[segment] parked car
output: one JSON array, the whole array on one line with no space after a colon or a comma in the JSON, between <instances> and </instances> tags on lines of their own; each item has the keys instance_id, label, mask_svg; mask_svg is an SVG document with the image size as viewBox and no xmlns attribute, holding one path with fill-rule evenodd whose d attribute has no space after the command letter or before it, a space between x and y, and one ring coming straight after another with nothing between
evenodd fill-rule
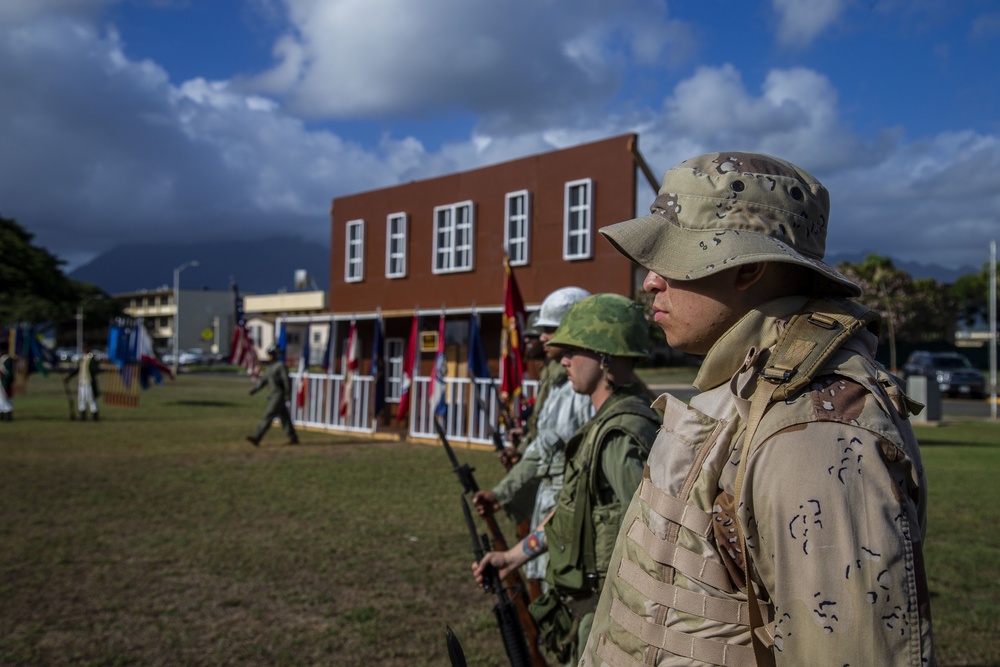
<instances>
[{"instance_id":1,"label":"parked car","mask_svg":"<svg viewBox=\"0 0 1000 667\"><path fill-rule=\"evenodd\" d=\"M934 352L918 350L912 353L904 366L905 375L921 375L936 381L942 395L981 398L985 395L985 375L973 367L967 356L956 352Z\"/></svg>"},{"instance_id":2,"label":"parked car","mask_svg":"<svg viewBox=\"0 0 1000 667\"><path fill-rule=\"evenodd\" d=\"M212 355L199 348L191 348L178 351L177 358L178 366L204 365L211 364L213 360ZM174 356L172 352L167 352L162 355L162 362L166 365L172 365L174 361Z\"/></svg>"}]
</instances>

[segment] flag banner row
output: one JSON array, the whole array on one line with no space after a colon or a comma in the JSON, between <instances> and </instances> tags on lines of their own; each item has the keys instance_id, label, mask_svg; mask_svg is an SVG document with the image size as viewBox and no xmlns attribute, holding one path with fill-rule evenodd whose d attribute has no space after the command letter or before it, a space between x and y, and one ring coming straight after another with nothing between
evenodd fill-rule
<instances>
[{"instance_id":1,"label":"flag banner row","mask_svg":"<svg viewBox=\"0 0 1000 667\"><path fill-rule=\"evenodd\" d=\"M246 315L244 310L243 299L239 292L237 285L234 281L232 285L234 300L234 319L235 325L230 348L230 363L246 369L247 374L254 378L260 377L261 366L254 342L247 325Z\"/></svg>"}]
</instances>

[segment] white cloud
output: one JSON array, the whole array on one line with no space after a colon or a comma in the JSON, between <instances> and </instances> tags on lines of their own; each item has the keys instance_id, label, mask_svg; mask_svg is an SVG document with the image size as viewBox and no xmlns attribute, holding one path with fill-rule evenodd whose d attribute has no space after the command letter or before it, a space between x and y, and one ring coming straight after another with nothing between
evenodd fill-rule
<instances>
[{"instance_id":1,"label":"white cloud","mask_svg":"<svg viewBox=\"0 0 1000 667\"><path fill-rule=\"evenodd\" d=\"M788 46L801 47L808 45L821 33L836 21L846 8L847 0L772 0L772 6L778 17L777 35L779 42Z\"/></svg>"},{"instance_id":2,"label":"white cloud","mask_svg":"<svg viewBox=\"0 0 1000 667\"><path fill-rule=\"evenodd\" d=\"M346 0L318 3L313 0L287 0L291 27L274 45L276 66L241 83L248 89L282 97L293 112L313 117L335 117L425 115L445 108L489 115L501 109L523 116L545 117L571 106L602 101L614 90L623 58L645 64L680 63L694 48L685 25L668 17L662 3L640 0L611 5L596 1L570 3L566 0L513 0L503 3L471 3L464 0Z\"/></svg>"},{"instance_id":3,"label":"white cloud","mask_svg":"<svg viewBox=\"0 0 1000 667\"><path fill-rule=\"evenodd\" d=\"M57 13L84 15L93 15L102 8L116 0L3 0L0 4L0 25L6 24L11 25L29 22L35 19Z\"/></svg>"},{"instance_id":4,"label":"white cloud","mask_svg":"<svg viewBox=\"0 0 1000 667\"><path fill-rule=\"evenodd\" d=\"M785 157L817 174L834 197L829 249L835 252L870 250L904 258L958 265L1000 228L995 176L1000 166L1000 148L996 134L955 131L908 139L902 128L884 128L873 138L861 137L843 122L838 89L825 73L797 66L748 74L737 63L698 67L678 78L674 68L698 49L687 27L669 17L659 2L636 0L613 6L600 0L582 0L569 11L566 0L522 0L506 5L434 0L416 6L404 0L343 0L337 3L288 0L292 28L276 42L280 64L253 80L173 82L161 63L129 59L115 30L98 31L90 21L67 13L5 25L0 16L0 144L17 159L0 162L0 216L18 218L47 247L96 253L124 241L265 237L280 231L328 242L328 210L332 197L499 162L631 131L640 132L640 147L656 173L696 154L718 150L762 151ZM308 123L328 113L356 122L399 116L413 123L460 117L472 129L450 133L432 148L387 121L381 138L366 147ZM636 68L663 89L651 105L637 97L617 107L625 73ZM640 180L637 210L645 210L653 195Z\"/></svg>"}]
</instances>

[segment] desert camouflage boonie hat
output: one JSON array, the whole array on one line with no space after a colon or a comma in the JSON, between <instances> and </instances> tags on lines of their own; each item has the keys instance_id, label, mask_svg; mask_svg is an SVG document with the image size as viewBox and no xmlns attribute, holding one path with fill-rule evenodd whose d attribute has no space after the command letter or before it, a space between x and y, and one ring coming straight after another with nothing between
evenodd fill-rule
<instances>
[{"instance_id":1,"label":"desert camouflage boonie hat","mask_svg":"<svg viewBox=\"0 0 1000 667\"><path fill-rule=\"evenodd\" d=\"M648 327L642 307L626 297L617 294L603 293L587 297L573 304L563 317L558 327L547 345L569 348L579 348L605 355L643 358L648 357Z\"/></svg>"},{"instance_id":2,"label":"desert camouflage boonie hat","mask_svg":"<svg viewBox=\"0 0 1000 667\"><path fill-rule=\"evenodd\" d=\"M618 250L648 270L673 280L695 280L734 266L758 262L786 262L814 269L826 282L826 293L859 297L862 289L823 261L829 212L829 196L825 187L810 173L784 160L763 154L734 152L707 154L687 160L667 171L650 215L608 226L599 230Z\"/></svg>"}]
</instances>

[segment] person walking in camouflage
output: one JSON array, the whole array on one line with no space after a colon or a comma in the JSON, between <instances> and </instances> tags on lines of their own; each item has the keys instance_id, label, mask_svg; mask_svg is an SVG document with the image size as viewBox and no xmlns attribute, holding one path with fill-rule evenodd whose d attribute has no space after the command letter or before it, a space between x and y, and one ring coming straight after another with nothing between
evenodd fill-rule
<instances>
[{"instance_id":1,"label":"person walking in camouflage","mask_svg":"<svg viewBox=\"0 0 1000 667\"><path fill-rule=\"evenodd\" d=\"M253 435L246 436L247 441L255 446L259 446L260 442L275 418L278 418L288 439L286 444L291 445L299 444L298 438L292 421L287 403L291 396L291 382L289 374L284 362L280 357L280 349L275 345L271 345L267 350L269 363L264 372L254 386L249 389L249 395L253 395L267 384L269 391L267 408Z\"/></svg>"},{"instance_id":2,"label":"person walking in camouflage","mask_svg":"<svg viewBox=\"0 0 1000 667\"><path fill-rule=\"evenodd\" d=\"M648 460L648 472L626 513L581 665L734 665L821 666L864 665L925 667L935 664L924 556L927 492L920 452L907 417L923 407L905 397L899 381L875 361L878 316L854 300L862 290L823 261L829 211L828 190L807 171L773 156L739 152L702 155L668 170L649 215L599 230L624 255L648 270L643 289L652 295L653 315L673 349L704 357L694 384L701 391L687 404L666 393L655 401L665 416Z\"/></svg>"},{"instance_id":3,"label":"person walking in camouflage","mask_svg":"<svg viewBox=\"0 0 1000 667\"><path fill-rule=\"evenodd\" d=\"M494 566L504 575L546 551L550 559L544 577L549 589L529 606L545 648L563 664L575 664L589 633L591 621L625 507L641 480L643 467L661 416L649 407L649 397L634 373L634 362L648 356L648 332L641 306L625 297L613 294L596 294L577 302L567 312L547 345L559 347L563 351L562 363L574 391L590 397L596 414L570 438L565 448L566 466L563 485L556 496L555 506L531 534L506 552L491 552L472 568L481 584L484 568Z\"/></svg>"}]
</instances>

